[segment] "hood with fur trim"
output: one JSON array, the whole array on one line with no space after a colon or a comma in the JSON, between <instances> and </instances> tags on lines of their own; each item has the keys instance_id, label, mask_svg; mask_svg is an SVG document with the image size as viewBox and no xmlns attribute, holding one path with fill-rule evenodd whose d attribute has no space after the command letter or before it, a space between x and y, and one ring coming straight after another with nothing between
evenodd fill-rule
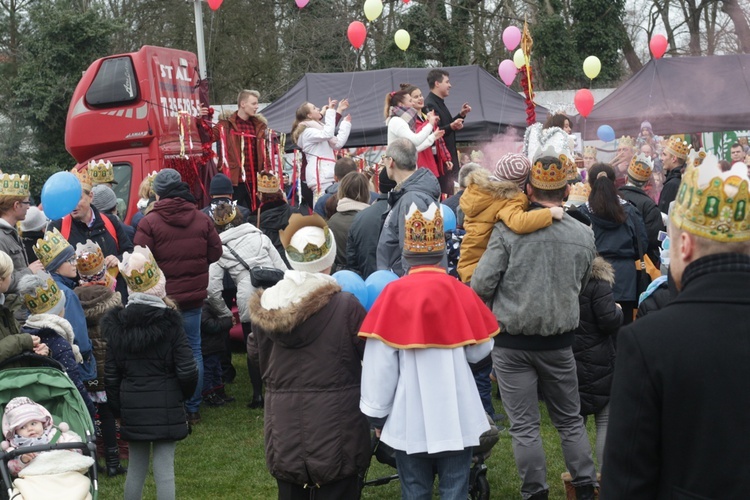
<instances>
[{"instance_id":1,"label":"hood with fur trim","mask_svg":"<svg viewBox=\"0 0 750 500\"><path fill-rule=\"evenodd\" d=\"M615 281L615 272L613 267L605 259L598 255L593 261L591 279L598 279L607 282L611 286L613 286Z\"/></svg>"},{"instance_id":2,"label":"hood with fur trim","mask_svg":"<svg viewBox=\"0 0 750 500\"><path fill-rule=\"evenodd\" d=\"M28 317L24 326L35 330L49 329L55 332L70 344L77 363L82 363L83 359L78 346L74 343L75 337L71 324L66 320L58 315L46 314L35 314Z\"/></svg>"},{"instance_id":3,"label":"hood with fur trim","mask_svg":"<svg viewBox=\"0 0 750 500\"><path fill-rule=\"evenodd\" d=\"M467 187L461 197L460 202L461 208L466 216L472 217L476 217L495 202L514 198L522 192L515 183L508 181L492 181L488 172L482 168L470 173L467 177Z\"/></svg>"},{"instance_id":4,"label":"hood with fur trim","mask_svg":"<svg viewBox=\"0 0 750 500\"><path fill-rule=\"evenodd\" d=\"M274 341L288 347L301 347L311 342L316 338L319 332L311 336L309 331L305 332L298 327L326 306L334 295L341 292L341 288L337 283L326 280L322 280L311 287L307 287L303 295L298 297L293 301L289 301L283 304L279 308L267 309L261 305L263 295L272 292L272 287L266 290L260 290L250 298L251 323L262 330ZM286 278L280 282L286 281Z\"/></svg>"},{"instance_id":5,"label":"hood with fur trim","mask_svg":"<svg viewBox=\"0 0 750 500\"><path fill-rule=\"evenodd\" d=\"M77 287L74 291L78 297L84 310L87 320L95 320L101 317L109 310L122 305L121 295L119 292L115 292L103 285L89 285L87 286Z\"/></svg>"}]
</instances>

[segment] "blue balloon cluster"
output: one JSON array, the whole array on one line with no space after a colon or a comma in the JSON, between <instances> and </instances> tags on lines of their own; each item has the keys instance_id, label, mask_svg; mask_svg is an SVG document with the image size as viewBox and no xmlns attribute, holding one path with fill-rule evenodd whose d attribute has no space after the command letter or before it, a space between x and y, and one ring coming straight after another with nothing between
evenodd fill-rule
<instances>
[{"instance_id":1,"label":"blue balloon cluster","mask_svg":"<svg viewBox=\"0 0 750 500\"><path fill-rule=\"evenodd\" d=\"M80 201L81 193L81 185L77 177L73 174L69 172L57 172L48 178L42 188L41 197L44 212L47 217L52 220L60 219L74 210Z\"/></svg>"},{"instance_id":2,"label":"blue balloon cluster","mask_svg":"<svg viewBox=\"0 0 750 500\"><path fill-rule=\"evenodd\" d=\"M448 206L442 203L440 206L443 219L444 228L444 232L455 231L457 226L457 220L456 215L452 209Z\"/></svg>"},{"instance_id":3,"label":"blue balloon cluster","mask_svg":"<svg viewBox=\"0 0 750 500\"><path fill-rule=\"evenodd\" d=\"M375 301L387 284L399 278L396 274L388 270L379 270L370 275L367 280L363 280L358 274L348 270L344 270L334 273L332 276L337 282L341 286L342 290L353 294L368 312Z\"/></svg>"}]
</instances>

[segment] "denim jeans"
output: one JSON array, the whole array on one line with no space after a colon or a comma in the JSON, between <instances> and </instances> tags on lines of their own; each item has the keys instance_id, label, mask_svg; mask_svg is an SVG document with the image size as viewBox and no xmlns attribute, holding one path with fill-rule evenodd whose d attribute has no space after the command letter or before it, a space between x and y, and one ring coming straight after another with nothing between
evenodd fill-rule
<instances>
[{"instance_id":1,"label":"denim jeans","mask_svg":"<svg viewBox=\"0 0 750 500\"><path fill-rule=\"evenodd\" d=\"M191 413L198 412L202 399L202 389L203 385L204 369L201 345L200 325L201 321L201 308L182 311L182 317L188 343L191 348L198 367L199 374L197 387L192 397L184 403L186 412Z\"/></svg>"},{"instance_id":2,"label":"denim jeans","mask_svg":"<svg viewBox=\"0 0 750 500\"><path fill-rule=\"evenodd\" d=\"M472 448L467 448L463 450L431 454L421 453L409 455L403 451L395 450L395 457L401 485L402 498L412 500L432 500L434 476L436 471L439 479L439 491L441 500L465 500L468 496Z\"/></svg>"},{"instance_id":3,"label":"denim jeans","mask_svg":"<svg viewBox=\"0 0 750 500\"><path fill-rule=\"evenodd\" d=\"M203 394L204 396L210 394L216 389L223 386L222 379L222 373L221 354L212 354L204 357L203 362L204 360Z\"/></svg>"},{"instance_id":4,"label":"denim jeans","mask_svg":"<svg viewBox=\"0 0 750 500\"><path fill-rule=\"evenodd\" d=\"M473 375L483 407L488 415L492 418L495 416L495 412L492 401L492 385L489 376L492 371L492 365L490 362L486 367L478 369L475 373L473 370Z\"/></svg>"}]
</instances>

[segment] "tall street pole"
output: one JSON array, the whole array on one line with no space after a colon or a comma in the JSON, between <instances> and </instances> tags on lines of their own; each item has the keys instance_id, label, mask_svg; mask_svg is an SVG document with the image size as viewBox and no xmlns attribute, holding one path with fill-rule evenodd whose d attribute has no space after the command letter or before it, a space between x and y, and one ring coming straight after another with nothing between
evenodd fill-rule
<instances>
[{"instance_id":1,"label":"tall street pole","mask_svg":"<svg viewBox=\"0 0 750 500\"><path fill-rule=\"evenodd\" d=\"M194 7L195 23L197 47L197 52L200 76L201 79L206 79L207 75L204 37L203 28L203 21L202 8L201 4L202 0L194 0Z\"/></svg>"}]
</instances>

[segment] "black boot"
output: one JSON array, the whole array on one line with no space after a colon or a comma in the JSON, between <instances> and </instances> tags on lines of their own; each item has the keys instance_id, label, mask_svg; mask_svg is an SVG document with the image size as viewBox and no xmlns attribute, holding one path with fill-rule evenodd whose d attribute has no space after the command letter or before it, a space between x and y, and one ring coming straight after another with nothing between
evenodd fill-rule
<instances>
[{"instance_id":1,"label":"black boot","mask_svg":"<svg viewBox=\"0 0 750 500\"><path fill-rule=\"evenodd\" d=\"M548 500L549 496L549 490L543 490L545 491L538 492L530 496L528 500Z\"/></svg>"},{"instance_id":2,"label":"black boot","mask_svg":"<svg viewBox=\"0 0 750 500\"><path fill-rule=\"evenodd\" d=\"M576 500L595 500L595 490L594 485L586 485L584 486L578 486L575 488L576 494Z\"/></svg>"},{"instance_id":3,"label":"black boot","mask_svg":"<svg viewBox=\"0 0 750 500\"><path fill-rule=\"evenodd\" d=\"M236 399L225 392L225 389L223 385L222 387L215 389L214 393L218 396L226 403L230 403L235 401Z\"/></svg>"},{"instance_id":4,"label":"black boot","mask_svg":"<svg viewBox=\"0 0 750 500\"><path fill-rule=\"evenodd\" d=\"M256 395L258 394L254 395L252 399L247 405L248 408L254 409L263 408L264 406L264 399L262 395Z\"/></svg>"},{"instance_id":5,"label":"black boot","mask_svg":"<svg viewBox=\"0 0 750 500\"><path fill-rule=\"evenodd\" d=\"M120 460L118 447L111 448L107 448L105 452L106 472L108 477L112 477L123 474L127 474L127 468L121 465Z\"/></svg>"}]
</instances>

